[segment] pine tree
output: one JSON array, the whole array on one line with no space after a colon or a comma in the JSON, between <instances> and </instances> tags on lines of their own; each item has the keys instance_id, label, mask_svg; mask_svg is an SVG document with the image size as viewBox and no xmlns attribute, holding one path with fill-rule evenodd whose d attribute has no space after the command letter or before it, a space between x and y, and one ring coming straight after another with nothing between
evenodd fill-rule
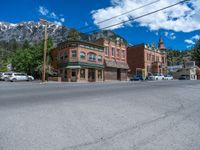
<instances>
[{"instance_id":1,"label":"pine tree","mask_svg":"<svg viewBox=\"0 0 200 150\"><path fill-rule=\"evenodd\" d=\"M196 62L196 65L200 67L200 39L199 39L196 44L192 51L192 60Z\"/></svg>"}]
</instances>

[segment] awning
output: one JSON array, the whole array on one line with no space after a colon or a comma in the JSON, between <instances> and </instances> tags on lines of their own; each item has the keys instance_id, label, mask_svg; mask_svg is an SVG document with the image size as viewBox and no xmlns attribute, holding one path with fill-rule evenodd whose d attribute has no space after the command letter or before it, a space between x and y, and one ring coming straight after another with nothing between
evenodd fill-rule
<instances>
[{"instance_id":1,"label":"awning","mask_svg":"<svg viewBox=\"0 0 200 150\"><path fill-rule=\"evenodd\" d=\"M70 69L80 69L82 67L80 66L68 66L65 68Z\"/></svg>"}]
</instances>

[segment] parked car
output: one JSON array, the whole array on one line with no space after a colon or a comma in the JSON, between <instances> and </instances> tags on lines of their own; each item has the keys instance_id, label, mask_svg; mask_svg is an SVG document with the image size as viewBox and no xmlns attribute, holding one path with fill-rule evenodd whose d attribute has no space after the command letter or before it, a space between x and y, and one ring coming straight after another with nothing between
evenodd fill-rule
<instances>
[{"instance_id":1,"label":"parked car","mask_svg":"<svg viewBox=\"0 0 200 150\"><path fill-rule=\"evenodd\" d=\"M142 81L143 79L143 77L139 75L134 75L131 79L130 77L130 81Z\"/></svg>"},{"instance_id":2,"label":"parked car","mask_svg":"<svg viewBox=\"0 0 200 150\"><path fill-rule=\"evenodd\" d=\"M189 79L188 75L181 75L179 78L179 80L189 80Z\"/></svg>"},{"instance_id":3,"label":"parked car","mask_svg":"<svg viewBox=\"0 0 200 150\"><path fill-rule=\"evenodd\" d=\"M173 80L173 76L169 75L165 75L164 78L164 80Z\"/></svg>"},{"instance_id":4,"label":"parked car","mask_svg":"<svg viewBox=\"0 0 200 150\"><path fill-rule=\"evenodd\" d=\"M34 79L35 78L24 73L13 73L9 76L9 80L12 82L21 81L33 81Z\"/></svg>"},{"instance_id":5,"label":"parked car","mask_svg":"<svg viewBox=\"0 0 200 150\"><path fill-rule=\"evenodd\" d=\"M152 75L151 75L147 78L150 80L164 80L164 75L158 74L154 74Z\"/></svg>"},{"instance_id":6,"label":"parked car","mask_svg":"<svg viewBox=\"0 0 200 150\"><path fill-rule=\"evenodd\" d=\"M12 72L4 72L6 73L1 73L0 76L0 80L5 81L9 81L9 76L12 75Z\"/></svg>"}]
</instances>

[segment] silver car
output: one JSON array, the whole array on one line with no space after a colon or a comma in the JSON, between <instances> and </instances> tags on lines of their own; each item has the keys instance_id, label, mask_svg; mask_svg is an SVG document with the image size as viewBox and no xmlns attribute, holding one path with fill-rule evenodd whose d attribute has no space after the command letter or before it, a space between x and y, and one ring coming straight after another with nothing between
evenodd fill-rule
<instances>
[{"instance_id":1,"label":"silver car","mask_svg":"<svg viewBox=\"0 0 200 150\"><path fill-rule=\"evenodd\" d=\"M35 79L31 76L26 75L28 74L22 73L13 73L9 76L9 80L12 82L21 81L32 81Z\"/></svg>"}]
</instances>

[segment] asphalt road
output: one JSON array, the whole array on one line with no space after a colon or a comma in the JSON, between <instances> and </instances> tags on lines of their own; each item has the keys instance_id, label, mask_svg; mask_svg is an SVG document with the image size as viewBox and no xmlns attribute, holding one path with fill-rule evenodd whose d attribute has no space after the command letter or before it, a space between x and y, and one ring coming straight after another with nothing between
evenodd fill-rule
<instances>
[{"instance_id":1,"label":"asphalt road","mask_svg":"<svg viewBox=\"0 0 200 150\"><path fill-rule=\"evenodd\" d=\"M0 150L200 150L200 81L159 81L157 82L126 82L120 83L116 82L108 83L51 83L45 84L20 82L18 83L10 83L0 82Z\"/></svg>"}]
</instances>

